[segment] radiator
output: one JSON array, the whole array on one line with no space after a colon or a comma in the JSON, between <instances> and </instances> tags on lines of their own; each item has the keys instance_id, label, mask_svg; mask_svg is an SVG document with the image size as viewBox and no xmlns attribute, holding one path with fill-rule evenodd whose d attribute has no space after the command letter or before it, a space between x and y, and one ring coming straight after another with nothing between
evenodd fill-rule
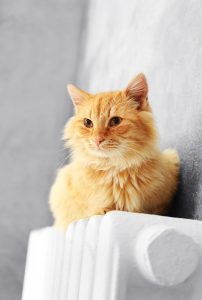
<instances>
[{"instance_id":1,"label":"radiator","mask_svg":"<svg viewBox=\"0 0 202 300\"><path fill-rule=\"evenodd\" d=\"M142 214L112 211L103 216L96 216L72 223L66 232L52 227L48 227L31 233L29 241L22 300L148 300L202 300L202 222L198 221Z\"/></svg>"}]
</instances>

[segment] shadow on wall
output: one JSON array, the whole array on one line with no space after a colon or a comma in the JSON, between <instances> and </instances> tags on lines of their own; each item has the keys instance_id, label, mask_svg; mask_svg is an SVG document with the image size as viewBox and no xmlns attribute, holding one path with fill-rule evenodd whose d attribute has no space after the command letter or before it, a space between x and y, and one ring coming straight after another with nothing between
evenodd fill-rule
<instances>
[{"instance_id":1,"label":"shadow on wall","mask_svg":"<svg viewBox=\"0 0 202 300\"><path fill-rule=\"evenodd\" d=\"M152 63L150 76L151 76L155 113L160 134L163 148L170 147L174 147L179 151L181 162L181 168L179 182L179 187L170 212L170 216L197 219L202 219L202 176L201 172L202 166L202 106L201 101L202 87L201 83L202 77L201 66L202 58L202 41L201 37L202 19L202 11L200 1L178 1L180 2L172 1L167 6L158 21L159 25L154 33L154 43L153 54L154 60Z\"/></svg>"},{"instance_id":2,"label":"shadow on wall","mask_svg":"<svg viewBox=\"0 0 202 300\"><path fill-rule=\"evenodd\" d=\"M201 195L202 191L201 174L201 155L199 151L195 146L199 140L195 141L193 139L187 143L183 145L183 140L180 146L179 151L181 158L181 164L179 180L179 185L178 190L174 199L172 207L171 206L170 216L194 219L202 219L202 210Z\"/></svg>"}]
</instances>

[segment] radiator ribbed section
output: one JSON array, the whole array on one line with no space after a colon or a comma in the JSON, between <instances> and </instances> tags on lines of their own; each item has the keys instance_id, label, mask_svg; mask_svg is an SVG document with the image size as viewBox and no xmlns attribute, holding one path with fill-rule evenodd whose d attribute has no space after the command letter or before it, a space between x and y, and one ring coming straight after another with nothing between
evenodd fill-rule
<instances>
[{"instance_id":1,"label":"radiator ribbed section","mask_svg":"<svg viewBox=\"0 0 202 300\"><path fill-rule=\"evenodd\" d=\"M47 228L32 232L30 235L27 259L22 300L113 300L156 299L173 299L191 299L198 300L202 297L200 285L202 278L201 256L202 252L202 222L170 218L151 215L120 212L111 212L103 216L98 216L72 223L66 232L52 227Z\"/></svg>"}]
</instances>

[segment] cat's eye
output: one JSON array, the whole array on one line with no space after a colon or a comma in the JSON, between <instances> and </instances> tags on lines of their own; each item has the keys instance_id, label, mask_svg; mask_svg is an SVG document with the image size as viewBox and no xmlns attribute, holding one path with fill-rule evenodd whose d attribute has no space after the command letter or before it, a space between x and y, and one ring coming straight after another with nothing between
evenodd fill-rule
<instances>
[{"instance_id":1,"label":"cat's eye","mask_svg":"<svg viewBox=\"0 0 202 300\"><path fill-rule=\"evenodd\" d=\"M122 119L119 117L114 117L110 119L109 123L109 127L113 127L119 125L121 123Z\"/></svg>"},{"instance_id":2,"label":"cat's eye","mask_svg":"<svg viewBox=\"0 0 202 300\"><path fill-rule=\"evenodd\" d=\"M88 118L84 118L83 123L87 128L93 127L93 122L89 119Z\"/></svg>"}]
</instances>

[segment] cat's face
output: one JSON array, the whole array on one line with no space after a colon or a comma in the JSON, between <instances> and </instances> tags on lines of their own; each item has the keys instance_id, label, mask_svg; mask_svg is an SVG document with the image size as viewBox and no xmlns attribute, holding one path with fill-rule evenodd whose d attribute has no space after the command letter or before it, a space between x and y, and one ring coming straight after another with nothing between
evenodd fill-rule
<instances>
[{"instance_id":1,"label":"cat's face","mask_svg":"<svg viewBox=\"0 0 202 300\"><path fill-rule=\"evenodd\" d=\"M92 95L80 90L73 86L69 86L69 91L76 108L75 115L67 125L64 136L69 140L70 145L76 148L80 147L85 152L96 157L117 157L126 158L135 155L140 154L148 144L152 143L156 137L151 112L147 100L147 84L144 75L139 74L128 86L125 90L116 92L109 92Z\"/></svg>"}]
</instances>

